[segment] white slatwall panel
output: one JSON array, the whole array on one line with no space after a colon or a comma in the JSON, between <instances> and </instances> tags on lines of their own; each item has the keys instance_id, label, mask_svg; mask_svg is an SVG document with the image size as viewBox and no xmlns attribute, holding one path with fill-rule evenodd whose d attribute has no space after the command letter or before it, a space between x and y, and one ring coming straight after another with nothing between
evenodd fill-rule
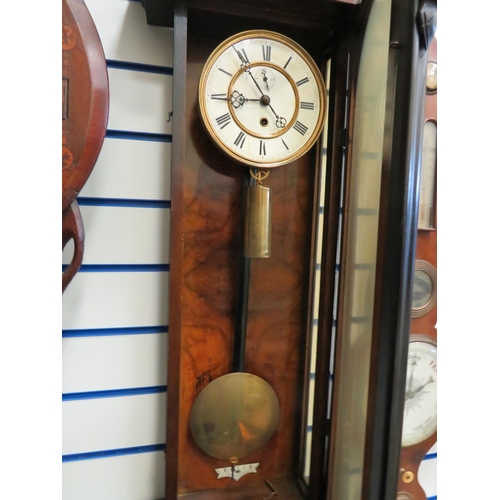
<instances>
[{"instance_id":1,"label":"white slatwall panel","mask_svg":"<svg viewBox=\"0 0 500 500\"><path fill-rule=\"evenodd\" d=\"M165 426L166 403L165 393L143 395L92 399L76 401L64 401L63 406L63 454L70 454L90 452L103 449L107 450L158 444L165 442Z\"/></svg>"},{"instance_id":2,"label":"white slatwall panel","mask_svg":"<svg viewBox=\"0 0 500 500\"><path fill-rule=\"evenodd\" d=\"M170 210L158 208L140 208L97 206L81 206L80 210L85 224L85 247L83 264L169 264L169 250L168 241L170 214ZM69 263L72 257L72 253L63 251L63 263Z\"/></svg>"},{"instance_id":3,"label":"white slatwall panel","mask_svg":"<svg viewBox=\"0 0 500 500\"><path fill-rule=\"evenodd\" d=\"M172 109L172 76L150 73L139 71L130 71L119 69L108 69L110 92L110 101L108 125L108 129L115 130L136 131L152 133L171 134L171 122L167 121L169 113ZM147 157L142 160L147 161Z\"/></svg>"},{"instance_id":4,"label":"white slatwall panel","mask_svg":"<svg viewBox=\"0 0 500 500\"><path fill-rule=\"evenodd\" d=\"M116 457L65 463L63 467L62 485L63 499L72 500L153 500L163 498L165 481L164 477L165 461L163 452L155 452Z\"/></svg>"},{"instance_id":5,"label":"white slatwall panel","mask_svg":"<svg viewBox=\"0 0 500 500\"><path fill-rule=\"evenodd\" d=\"M145 12L140 3L127 0L86 0L86 4L92 16L100 37L107 59L173 67L173 30L147 25Z\"/></svg>"},{"instance_id":6,"label":"white slatwall panel","mask_svg":"<svg viewBox=\"0 0 500 500\"><path fill-rule=\"evenodd\" d=\"M417 473L418 481L428 498L437 496L437 458L429 458L422 461ZM437 454L437 443L435 443L430 449L427 454L428 458L432 454Z\"/></svg>"},{"instance_id":7,"label":"white slatwall panel","mask_svg":"<svg viewBox=\"0 0 500 500\"><path fill-rule=\"evenodd\" d=\"M63 296L63 330L96 329L168 325L168 272L79 272ZM166 383L167 333L136 335L83 336L63 339L63 394L162 386ZM165 393L143 395L63 401L63 454L94 452L165 443L166 418ZM169 264L169 209L165 208L150 208L102 205L81 206L86 234L84 264L153 264ZM106 137L94 170L81 193L81 197L138 200L168 201L170 196L170 142L123 137ZM63 500L152 500L164 497L164 452L152 452L63 462ZM98 30L107 60L170 67L173 63L173 30L147 25L144 10L139 2L127 0L86 0L87 4ZM172 76L135 70L132 65L127 69L108 68L111 106L107 130L171 135ZM428 496L436 495L436 459L423 461L418 478ZM70 262L71 244L63 254L63 263Z\"/></svg>"},{"instance_id":8,"label":"white slatwall panel","mask_svg":"<svg viewBox=\"0 0 500 500\"><path fill-rule=\"evenodd\" d=\"M100 154L92 173L82 190L81 196L88 197L119 198L131 198L147 200L170 200L170 170L166 167L170 165L171 143L105 138Z\"/></svg>"},{"instance_id":9,"label":"white slatwall panel","mask_svg":"<svg viewBox=\"0 0 500 500\"><path fill-rule=\"evenodd\" d=\"M85 235L84 265L62 297L63 402L62 406L63 500L152 500L164 497L164 451L166 420L166 378L168 307L169 220L172 89L173 30L147 25L144 10L139 2L124 0L86 0L87 5L97 27L108 63L110 94L109 132L96 165L80 196ZM63 265L71 260L72 244L63 253Z\"/></svg>"},{"instance_id":10,"label":"white slatwall panel","mask_svg":"<svg viewBox=\"0 0 500 500\"><path fill-rule=\"evenodd\" d=\"M163 334L127 335L98 337L66 338L63 343L62 386L62 393L71 393L87 391L100 391L133 387L149 387L166 385L167 358L167 333Z\"/></svg>"},{"instance_id":11,"label":"white slatwall panel","mask_svg":"<svg viewBox=\"0 0 500 500\"><path fill-rule=\"evenodd\" d=\"M105 328L148 326L164 325L168 324L168 272L79 272L70 284L63 296L62 329Z\"/></svg>"}]
</instances>

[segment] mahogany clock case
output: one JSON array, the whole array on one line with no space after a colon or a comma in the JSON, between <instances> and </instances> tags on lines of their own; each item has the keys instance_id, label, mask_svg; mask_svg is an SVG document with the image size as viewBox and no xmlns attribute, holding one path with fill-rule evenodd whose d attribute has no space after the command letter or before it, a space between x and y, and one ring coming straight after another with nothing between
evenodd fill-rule
<instances>
[{"instance_id":1,"label":"mahogany clock case","mask_svg":"<svg viewBox=\"0 0 500 500\"><path fill-rule=\"evenodd\" d=\"M287 499L325 498L325 462L328 429L327 411L335 262L341 189L341 170L352 131L344 122L354 110L356 71L364 24L371 1L357 6L319 0L307 3L297 1L207 2L196 0L166 2L143 0L148 23L174 27L174 91L172 167L170 279L167 442L166 459L166 499L229 500L272 498L269 482ZM307 50L322 70L328 57L332 59L328 128L325 228L323 253L317 365L310 487L301 478L306 408L304 399L310 346L312 286L315 263L312 253L316 239L314 219L318 185L318 146L290 164L273 170L265 183L273 189L272 257L252 261L247 328L246 370L266 380L276 392L280 406L278 430L264 448L245 458L244 463L258 463L257 474L247 474L237 481L218 479L215 469L231 465L226 461L211 458L200 450L189 433L189 414L197 395L215 378L230 372L243 221L242 201L244 168L219 151L204 131L198 111L197 90L204 63L216 46L232 35L252 29L276 31L294 40ZM419 98L409 99L409 93L421 91L412 84L416 62L423 58L415 27L417 3L394 1L394 48L389 70L393 76L393 134L388 137L389 161L384 169L383 190L392 196L383 197L378 284L373 378L369 408L366 487L370 493L362 498L379 499L386 482L395 492L398 449L398 402L391 399L395 389L384 381L400 380L407 332L403 331L410 311L406 311L408 280L413 260L415 166L407 160L419 138ZM347 79L350 83L348 99L345 92Z\"/></svg>"},{"instance_id":2,"label":"mahogany clock case","mask_svg":"<svg viewBox=\"0 0 500 500\"><path fill-rule=\"evenodd\" d=\"M214 469L229 466L229 462L208 457L196 446L189 432L188 419L195 398L210 381L230 372L232 338L234 330L238 276L242 253L241 240L243 225L242 193L245 168L219 151L208 137L199 117L197 90L204 63L215 48L224 40L235 33L257 28L278 32L293 39L309 52L321 68L324 64L323 50L331 33L315 21L308 27L306 18L302 19L303 26L273 22L268 14L258 20L243 15L247 10L239 5L238 15L215 13L180 6L175 19L175 48L174 117L181 117L174 125L173 134L171 239L182 243L171 248L171 290L180 291L171 294L170 302L167 447L167 498L220 498L264 497L272 493L263 480L268 479L282 491L288 490L287 498L303 498L296 482L301 443L304 375L310 319L311 255L313 236L313 209L317 185L317 147L290 164L273 170L264 183L273 189L272 232L272 256L267 259L253 259L251 270L247 328L246 371L265 379L278 395L280 407L278 430L264 448L245 458L244 463L259 463L258 473L245 475L238 482L218 479Z\"/></svg>"}]
</instances>

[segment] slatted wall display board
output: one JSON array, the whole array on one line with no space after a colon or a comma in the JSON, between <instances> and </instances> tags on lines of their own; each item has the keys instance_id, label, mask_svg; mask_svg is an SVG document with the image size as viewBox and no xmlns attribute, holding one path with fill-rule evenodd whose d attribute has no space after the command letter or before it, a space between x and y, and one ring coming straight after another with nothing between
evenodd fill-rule
<instances>
[{"instance_id":1,"label":"slatted wall display board","mask_svg":"<svg viewBox=\"0 0 500 500\"><path fill-rule=\"evenodd\" d=\"M82 267L63 295L62 378L63 500L153 500L164 498L164 457L166 418L166 367L168 335L168 298L171 136L173 33L170 29L148 25L140 2L132 0L85 0L100 36L107 62L110 88L110 110L107 134L97 163L78 199L85 228L85 253ZM429 498L436 499L436 445L427 454L420 468L418 478ZM70 242L63 253L63 266L69 263L73 250Z\"/></svg>"},{"instance_id":2,"label":"slatted wall display board","mask_svg":"<svg viewBox=\"0 0 500 500\"><path fill-rule=\"evenodd\" d=\"M108 129L101 153L92 174L78 198L85 229L85 253L82 267L63 295L62 376L63 500L153 500L163 497L166 414L166 373L168 316L169 235L173 33L170 29L147 25L144 9L137 0L85 0L100 36L108 66L110 97ZM63 267L71 261L72 249L70 243L63 253Z\"/></svg>"}]
</instances>

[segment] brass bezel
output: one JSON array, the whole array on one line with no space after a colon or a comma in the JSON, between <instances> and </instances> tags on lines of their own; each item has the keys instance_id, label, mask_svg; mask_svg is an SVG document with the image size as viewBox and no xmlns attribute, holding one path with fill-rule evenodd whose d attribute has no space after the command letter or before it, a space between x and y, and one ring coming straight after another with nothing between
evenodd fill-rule
<instances>
[{"instance_id":1,"label":"brass bezel","mask_svg":"<svg viewBox=\"0 0 500 500\"><path fill-rule=\"evenodd\" d=\"M266 30L249 30L233 35L217 46L208 58L202 70L198 88L198 101L201 120L207 132L218 148L231 158L248 167L265 169L278 167L290 163L304 155L316 142L324 126L326 115L326 90L323 77L315 62L302 46L293 40L282 34ZM224 143L219 137L217 131L209 120L204 96L209 73L218 57L235 43L254 38L262 38L284 44L299 55L309 67L313 75L319 90L319 117L314 130L309 138L299 150L292 154L284 156L281 160L271 162L264 160L259 161L251 160L242 155L237 154ZM262 61L258 64L268 65L267 61ZM228 88L228 96L232 84L234 77ZM294 114L298 112L298 102L296 102L296 110ZM261 137L252 132L253 137ZM272 63L270 67L277 69ZM267 139L268 136L261 136Z\"/></svg>"},{"instance_id":2,"label":"brass bezel","mask_svg":"<svg viewBox=\"0 0 500 500\"><path fill-rule=\"evenodd\" d=\"M432 290L429 299L422 307L416 308L412 307L411 314L412 319L421 317L425 315L432 310L436 303L437 293L437 272L435 268L429 262L422 260L416 260L415 262L414 271L422 271L428 275L431 281L432 286Z\"/></svg>"}]
</instances>

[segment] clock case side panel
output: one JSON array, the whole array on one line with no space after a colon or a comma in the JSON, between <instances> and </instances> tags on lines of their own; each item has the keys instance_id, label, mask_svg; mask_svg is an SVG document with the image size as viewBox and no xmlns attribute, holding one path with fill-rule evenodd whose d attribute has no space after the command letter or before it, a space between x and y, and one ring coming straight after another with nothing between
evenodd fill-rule
<instances>
[{"instance_id":1,"label":"clock case side panel","mask_svg":"<svg viewBox=\"0 0 500 500\"><path fill-rule=\"evenodd\" d=\"M253 266L251 280L259 285L250 297L247 370L268 379L277 392L284 409L283 425L262 452L256 452L243 463L262 462L256 474L248 474L236 482L216 480L214 468L228 466L226 462L210 458L198 449L188 431L187 421L194 396L212 380L229 371L234 299L240 252L241 201L243 169L217 151L204 132L197 113L195 93L204 58L227 36L252 27L275 30L297 39L297 27L286 28L273 22L239 18L227 23L228 16L214 16L216 31L205 13L181 5L176 10L174 53L175 58L173 155L172 166L172 215L171 284L169 345L166 498L237 498L242 491L250 498L259 498L266 478L288 490L287 498L303 498L294 479L298 466L303 365L309 312L303 309L309 299L311 274L310 266L316 151L312 150L304 157L288 166L273 170L267 184L274 188L274 226L283 228L273 236L281 241L273 246L276 258L258 260ZM278 300L288 308L284 314L269 309L265 297L276 295L270 275L277 276L294 290ZM285 363L276 360L282 349L257 334L258 331L276 333L285 339L283 345L287 354ZM208 289L218 263L224 267L226 289L215 291ZM299 41L317 48L327 35L310 37L316 28L303 30ZM208 300L221 314L218 319L205 309ZM219 341L210 346L209 337L218 337ZM211 253L218 238L219 250ZM208 367L207 359L218 358ZM199 228L198 224L213 224Z\"/></svg>"},{"instance_id":2,"label":"clock case side panel","mask_svg":"<svg viewBox=\"0 0 500 500\"><path fill-rule=\"evenodd\" d=\"M173 109L171 175L170 257L169 288L169 325L167 375L167 411L165 481L165 499L177 499L179 434L178 427L181 416L179 411L180 389L180 336L182 321L182 296L181 292L183 283L182 263L184 250L183 237L184 230L183 211L183 172L186 159L185 145L186 121L186 108L185 85L186 80L187 28L186 9L181 5L176 8L174 17L172 1L172 14L171 25L174 29L174 60L175 76L173 84Z\"/></svg>"}]
</instances>

